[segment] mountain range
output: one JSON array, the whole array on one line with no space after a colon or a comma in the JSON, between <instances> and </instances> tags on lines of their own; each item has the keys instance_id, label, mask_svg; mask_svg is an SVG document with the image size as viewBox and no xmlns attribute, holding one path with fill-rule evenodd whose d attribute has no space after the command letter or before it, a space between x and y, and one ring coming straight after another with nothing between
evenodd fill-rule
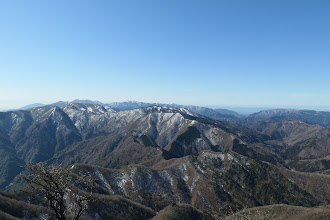
<instances>
[{"instance_id":1,"label":"mountain range","mask_svg":"<svg viewBox=\"0 0 330 220\"><path fill-rule=\"evenodd\" d=\"M210 117L217 119L231 117L233 116L238 117L244 117L237 112L226 109L222 109L216 108L215 109L204 107L188 105L169 104L157 103L148 103L133 101L119 102L115 102L107 104L98 101L86 100L80 100L76 99L70 102L66 101L59 101L46 106L55 106L62 107L68 104L73 103L93 104L97 104L106 105L113 108L117 110L128 110L153 106L167 107L178 108L184 108L196 113L202 114L202 115ZM26 110L37 107L45 106L47 105L39 103L35 103L20 108L17 110ZM13 111L15 110L10 110Z\"/></svg>"},{"instance_id":2,"label":"mountain range","mask_svg":"<svg viewBox=\"0 0 330 220\"><path fill-rule=\"evenodd\" d=\"M89 170L94 176L96 184L94 203L85 214L85 218L96 218L107 219L110 215L123 219L148 219L157 217L157 213L178 212L186 210L206 219L217 218L231 207L239 209L245 206L251 207L278 204L311 207L330 204L330 135L329 131L330 113L304 110L268 110L245 116L228 110L191 106L130 102L105 104L83 100L76 100L72 102L62 102L20 110L0 112L0 188L8 192L1 192L2 201L7 201L0 204L1 214L22 219L28 211L32 217L39 212L49 213L47 207L31 201L26 211L15 212L8 208L10 203L23 207L26 201L24 195L13 191L21 186L18 176L24 169L24 165L33 162L53 163L74 166L73 171L77 173L81 170ZM131 209L138 210L139 214Z\"/></svg>"}]
</instances>

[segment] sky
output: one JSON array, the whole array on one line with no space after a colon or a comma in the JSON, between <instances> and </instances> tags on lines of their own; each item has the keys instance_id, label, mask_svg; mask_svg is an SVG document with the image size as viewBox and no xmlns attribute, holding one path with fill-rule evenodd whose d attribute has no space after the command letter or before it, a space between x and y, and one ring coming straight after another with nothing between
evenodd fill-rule
<instances>
[{"instance_id":1,"label":"sky","mask_svg":"<svg viewBox=\"0 0 330 220\"><path fill-rule=\"evenodd\" d=\"M34 0L0 0L0 110L15 108L34 103L43 103L47 104L62 100L67 101L82 99L98 100L105 103L132 100L147 102L170 103L211 106L250 106L295 107L307 106L311 108L330 107L330 0L155 0Z\"/></svg>"}]
</instances>

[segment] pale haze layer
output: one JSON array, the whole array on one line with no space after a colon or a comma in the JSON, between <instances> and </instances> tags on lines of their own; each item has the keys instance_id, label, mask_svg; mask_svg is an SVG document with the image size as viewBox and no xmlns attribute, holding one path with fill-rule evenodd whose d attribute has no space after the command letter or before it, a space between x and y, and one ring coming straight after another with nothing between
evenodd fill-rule
<instances>
[{"instance_id":1,"label":"pale haze layer","mask_svg":"<svg viewBox=\"0 0 330 220\"><path fill-rule=\"evenodd\" d=\"M61 1L21 0L13 1L5 0L0 2L0 109L10 109L37 102L46 104L61 100L88 99L109 102L131 100L151 102L222 106L259 106L286 107L309 106L313 108L330 105L330 1L326 0L313 1L293 0L212 1L176 0L157 1L151 0L133 1L85 1L81 0Z\"/></svg>"}]
</instances>

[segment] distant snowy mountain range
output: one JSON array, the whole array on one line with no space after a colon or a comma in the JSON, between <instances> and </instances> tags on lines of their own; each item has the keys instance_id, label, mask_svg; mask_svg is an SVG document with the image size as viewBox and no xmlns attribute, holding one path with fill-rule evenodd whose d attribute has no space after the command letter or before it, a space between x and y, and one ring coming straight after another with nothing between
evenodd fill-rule
<instances>
[{"instance_id":1,"label":"distant snowy mountain range","mask_svg":"<svg viewBox=\"0 0 330 220\"><path fill-rule=\"evenodd\" d=\"M99 101L85 100L79 100L77 99L70 102L68 101L59 101L48 105L40 103L31 104L23 107L17 110L26 110L37 107L48 106L53 106L62 107L69 104L73 103L92 104L96 104L105 105L113 108L117 110L129 110L148 107L153 106L167 107L176 108L184 108L190 111L209 117L216 119L221 119L225 120L227 118L237 117L239 118L244 117L237 112L225 109L213 109L204 107L188 105L171 104L155 103L147 103L134 101L116 102L105 104Z\"/></svg>"},{"instance_id":2,"label":"distant snowy mountain range","mask_svg":"<svg viewBox=\"0 0 330 220\"><path fill-rule=\"evenodd\" d=\"M18 109L11 109L6 111L25 110L37 107L48 106L53 106L62 107L71 103L94 104L106 105L113 108L117 110L128 110L153 106L167 107L178 108L184 108L196 113L215 119L228 120L231 118L244 118L250 115L254 117L257 115L261 117L265 117L265 115L271 115L271 117L278 116L282 116L284 112L288 113L289 112L293 113L294 112L296 113L304 111L309 111L307 107L303 110L293 109L278 108L258 107L225 107L219 108L218 106L202 107L203 106L186 105L162 103L150 103L135 101L114 102L110 103L103 103L99 101L74 99L76 100L70 101L59 101L51 104L47 104L37 103L27 105ZM318 109L322 112L327 111L326 107Z\"/></svg>"}]
</instances>

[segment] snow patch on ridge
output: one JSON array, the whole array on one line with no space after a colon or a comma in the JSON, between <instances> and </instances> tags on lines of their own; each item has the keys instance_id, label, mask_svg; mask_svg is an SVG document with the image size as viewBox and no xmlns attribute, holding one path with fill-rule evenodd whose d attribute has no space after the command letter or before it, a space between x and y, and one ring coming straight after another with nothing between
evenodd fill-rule
<instances>
[{"instance_id":1,"label":"snow patch on ridge","mask_svg":"<svg viewBox=\"0 0 330 220\"><path fill-rule=\"evenodd\" d=\"M126 173L122 173L121 175L116 178L116 183L118 187L118 189L124 193L124 195L127 195L126 191L124 185L125 187L125 185L128 181L129 178Z\"/></svg>"},{"instance_id":2,"label":"snow patch on ridge","mask_svg":"<svg viewBox=\"0 0 330 220\"><path fill-rule=\"evenodd\" d=\"M114 194L114 192L111 187L107 180L104 178L103 174L99 171L95 171L96 176L99 178L103 186L104 186L108 189L111 194Z\"/></svg>"}]
</instances>

